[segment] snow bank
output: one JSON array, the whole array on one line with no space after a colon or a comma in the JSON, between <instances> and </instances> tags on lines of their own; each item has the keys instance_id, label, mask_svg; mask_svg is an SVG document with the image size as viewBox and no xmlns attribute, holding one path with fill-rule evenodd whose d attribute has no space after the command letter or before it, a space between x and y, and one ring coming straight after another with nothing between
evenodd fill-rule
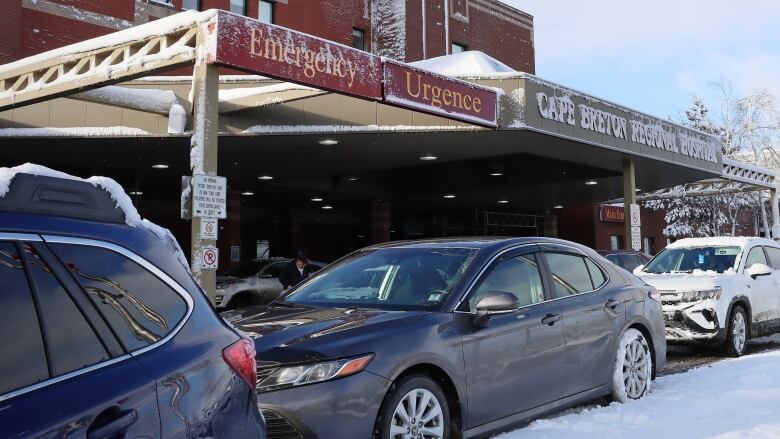
<instances>
[{"instance_id":1,"label":"snow bank","mask_svg":"<svg viewBox=\"0 0 780 439\"><path fill-rule=\"evenodd\" d=\"M497 74L519 74L515 70L494 58L480 51L466 51L457 54L447 55L410 63L409 64L416 67L437 73L450 76L489 76Z\"/></svg>"},{"instance_id":2,"label":"snow bank","mask_svg":"<svg viewBox=\"0 0 780 439\"><path fill-rule=\"evenodd\" d=\"M121 186L114 180L107 177L95 176L84 179L51 169L44 166L28 163L11 168L0 166L0 199L6 195L14 178L18 174L29 174L39 176L46 176L87 182L108 192L118 208L124 212L126 224L133 227L141 227L150 231L162 241L170 245L182 265L189 270L189 265L183 251L170 231L142 218L133 204L130 198Z\"/></svg>"},{"instance_id":3,"label":"snow bank","mask_svg":"<svg viewBox=\"0 0 780 439\"><path fill-rule=\"evenodd\" d=\"M0 128L0 138L7 137L113 137L136 136L150 136L149 132L136 128L117 126L112 127L65 127L59 128L55 127L33 128Z\"/></svg>"},{"instance_id":4,"label":"snow bank","mask_svg":"<svg viewBox=\"0 0 780 439\"><path fill-rule=\"evenodd\" d=\"M678 438L780 438L780 350L720 362L708 367L658 378L650 395L640 400L625 404L614 403L606 407L586 406L573 409L551 418L534 421L528 427L496 437L502 439L567 439L575 437L579 439L618 437L637 439Z\"/></svg>"}]
</instances>

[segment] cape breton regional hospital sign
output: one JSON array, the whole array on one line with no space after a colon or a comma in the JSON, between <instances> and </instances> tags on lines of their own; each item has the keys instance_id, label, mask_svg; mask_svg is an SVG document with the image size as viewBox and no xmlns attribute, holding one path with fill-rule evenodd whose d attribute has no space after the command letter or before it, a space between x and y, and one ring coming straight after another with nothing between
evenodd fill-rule
<instances>
[{"instance_id":1,"label":"cape breton regional hospital sign","mask_svg":"<svg viewBox=\"0 0 780 439\"><path fill-rule=\"evenodd\" d=\"M221 11L206 26L206 62L214 64L370 100L490 127L497 127L497 91L439 75L375 56L370 53L242 16Z\"/></svg>"}]
</instances>

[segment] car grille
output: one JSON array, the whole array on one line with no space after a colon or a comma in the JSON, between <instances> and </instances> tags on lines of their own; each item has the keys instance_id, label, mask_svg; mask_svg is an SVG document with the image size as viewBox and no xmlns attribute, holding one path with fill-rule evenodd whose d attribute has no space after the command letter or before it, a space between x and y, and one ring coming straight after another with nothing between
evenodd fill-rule
<instances>
[{"instance_id":1,"label":"car grille","mask_svg":"<svg viewBox=\"0 0 780 439\"><path fill-rule=\"evenodd\" d=\"M267 439L303 439L303 435L286 419L278 413L272 410L266 409L261 409L262 413L265 419L267 428Z\"/></svg>"}]
</instances>

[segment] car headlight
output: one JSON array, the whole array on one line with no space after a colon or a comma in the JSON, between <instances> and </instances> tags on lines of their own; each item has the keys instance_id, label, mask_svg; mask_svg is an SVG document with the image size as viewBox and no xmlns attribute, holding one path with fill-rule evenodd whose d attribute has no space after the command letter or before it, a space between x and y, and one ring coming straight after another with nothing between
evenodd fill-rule
<instances>
[{"instance_id":1,"label":"car headlight","mask_svg":"<svg viewBox=\"0 0 780 439\"><path fill-rule=\"evenodd\" d=\"M689 302L695 302L702 301L710 299L718 300L720 298L722 290L719 286L709 290L687 291L682 293L682 301Z\"/></svg>"},{"instance_id":2,"label":"car headlight","mask_svg":"<svg viewBox=\"0 0 780 439\"><path fill-rule=\"evenodd\" d=\"M257 391L267 391L287 387L297 386L315 383L348 376L355 374L363 370L370 362L373 358L373 354L369 354L361 357L344 359L301 365L282 367L269 376L257 384Z\"/></svg>"}]
</instances>

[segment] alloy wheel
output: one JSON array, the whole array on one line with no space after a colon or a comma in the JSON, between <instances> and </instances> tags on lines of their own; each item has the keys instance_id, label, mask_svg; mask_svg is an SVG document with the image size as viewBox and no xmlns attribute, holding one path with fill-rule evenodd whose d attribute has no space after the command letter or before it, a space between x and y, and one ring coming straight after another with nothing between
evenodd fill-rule
<instances>
[{"instance_id":1,"label":"alloy wheel","mask_svg":"<svg viewBox=\"0 0 780 439\"><path fill-rule=\"evenodd\" d=\"M425 389L414 389L406 394L399 402L395 409L390 429L390 437L402 439L444 439L444 415L440 403L433 393Z\"/></svg>"},{"instance_id":2,"label":"alloy wheel","mask_svg":"<svg viewBox=\"0 0 780 439\"><path fill-rule=\"evenodd\" d=\"M623 365L623 379L626 392L629 398L634 399L639 399L643 394L647 386L648 379L650 379L649 373L650 367L649 357L642 344L638 339L633 339L626 349Z\"/></svg>"},{"instance_id":3,"label":"alloy wheel","mask_svg":"<svg viewBox=\"0 0 780 439\"><path fill-rule=\"evenodd\" d=\"M734 346L734 350L738 353L742 353L745 347L746 341L746 322L743 314L739 312L734 314L734 318L732 326L732 337Z\"/></svg>"}]
</instances>

